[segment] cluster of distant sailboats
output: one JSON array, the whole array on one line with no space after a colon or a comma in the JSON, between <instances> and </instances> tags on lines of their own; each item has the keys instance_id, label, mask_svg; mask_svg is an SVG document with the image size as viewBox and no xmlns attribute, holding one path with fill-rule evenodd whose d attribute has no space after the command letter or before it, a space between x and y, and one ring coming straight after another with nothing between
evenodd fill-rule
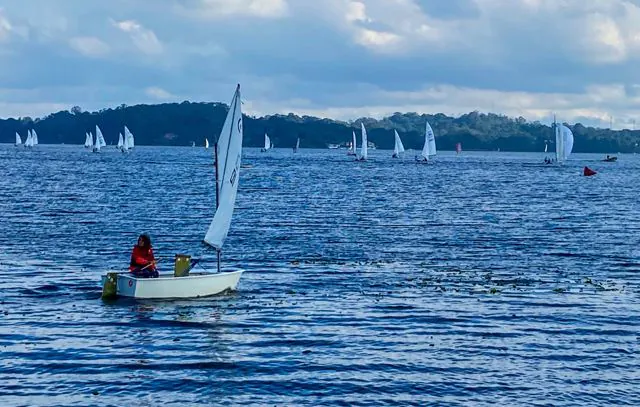
<instances>
[{"instance_id":1,"label":"cluster of distant sailboats","mask_svg":"<svg viewBox=\"0 0 640 407\"><path fill-rule=\"evenodd\" d=\"M27 136L23 144L22 140L20 136L16 131L15 135L16 139L15 144L16 147L21 146L25 146L23 147L29 148L33 147L38 144L38 136L35 130L36 129L29 129L27 133Z\"/></svg>"},{"instance_id":2,"label":"cluster of distant sailboats","mask_svg":"<svg viewBox=\"0 0 640 407\"><path fill-rule=\"evenodd\" d=\"M102 132L98 125L96 125L95 136L90 132L85 133L85 139L84 148L92 148L92 152L100 152L101 148L107 145ZM124 153L130 152L134 147L134 136L126 126L124 126L124 137L121 131L119 134L118 142L116 148Z\"/></svg>"}]
</instances>

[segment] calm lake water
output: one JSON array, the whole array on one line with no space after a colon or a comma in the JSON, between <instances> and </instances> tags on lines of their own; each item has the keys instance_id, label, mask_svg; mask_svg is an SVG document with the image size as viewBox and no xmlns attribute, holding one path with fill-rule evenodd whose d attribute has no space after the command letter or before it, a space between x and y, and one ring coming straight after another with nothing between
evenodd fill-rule
<instances>
[{"instance_id":1,"label":"calm lake water","mask_svg":"<svg viewBox=\"0 0 640 407\"><path fill-rule=\"evenodd\" d=\"M602 156L574 154L564 167L540 165L544 154L441 152L435 165L415 165L411 159L391 160L391 151L371 151L371 162L357 163L342 150L277 150L266 153L246 148L234 221L223 252L224 267L246 269L236 293L199 300L103 302L100 298L100 275L126 267L138 233L149 232L166 271L175 253L214 256L201 243L213 213L215 198L211 149L138 147L132 155L122 155L110 147L95 155L78 146L39 146L32 151L0 146L0 353L0 406L62 406L339 405L343 406L424 405L640 405L640 291L639 208L640 156L621 155L617 163L601 163ZM594 177L580 176L584 164L600 172Z\"/></svg>"}]
</instances>

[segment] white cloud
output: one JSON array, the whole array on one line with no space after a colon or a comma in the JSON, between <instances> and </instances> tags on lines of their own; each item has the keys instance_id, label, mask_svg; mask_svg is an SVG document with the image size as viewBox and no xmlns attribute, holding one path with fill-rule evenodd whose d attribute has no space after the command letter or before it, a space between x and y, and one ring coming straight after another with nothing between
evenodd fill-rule
<instances>
[{"instance_id":1,"label":"white cloud","mask_svg":"<svg viewBox=\"0 0 640 407\"><path fill-rule=\"evenodd\" d=\"M93 37L74 37L69 40L69 45L74 49L80 53L86 56L91 57L101 57L105 56L109 53L110 49L109 45L97 38Z\"/></svg>"},{"instance_id":2,"label":"white cloud","mask_svg":"<svg viewBox=\"0 0 640 407\"><path fill-rule=\"evenodd\" d=\"M162 53L164 49L163 44L158 39L155 33L151 30L144 27L134 20L125 20L120 22L112 21L113 25L122 31L129 34L135 46L141 51L146 54L154 55Z\"/></svg>"},{"instance_id":3,"label":"white cloud","mask_svg":"<svg viewBox=\"0 0 640 407\"><path fill-rule=\"evenodd\" d=\"M8 19L3 15L3 11L1 7L0 10L0 41L4 41L8 39L10 34L12 30L12 26Z\"/></svg>"},{"instance_id":4,"label":"white cloud","mask_svg":"<svg viewBox=\"0 0 640 407\"><path fill-rule=\"evenodd\" d=\"M200 0L192 8L185 5L182 6L184 11L193 16L201 18L222 18L234 15L258 17L263 18L279 18L288 15L288 5L287 0Z\"/></svg>"},{"instance_id":5,"label":"white cloud","mask_svg":"<svg viewBox=\"0 0 640 407\"><path fill-rule=\"evenodd\" d=\"M164 100L168 100L174 98L174 95L164 89L163 89L159 87L153 86L145 89L145 94L154 99L164 101Z\"/></svg>"}]
</instances>

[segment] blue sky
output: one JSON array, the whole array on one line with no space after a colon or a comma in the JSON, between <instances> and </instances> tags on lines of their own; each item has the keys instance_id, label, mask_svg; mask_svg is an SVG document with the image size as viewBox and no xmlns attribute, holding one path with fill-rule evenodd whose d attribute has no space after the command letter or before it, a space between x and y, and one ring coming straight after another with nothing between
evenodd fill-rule
<instances>
[{"instance_id":1,"label":"blue sky","mask_svg":"<svg viewBox=\"0 0 640 407\"><path fill-rule=\"evenodd\" d=\"M612 115L615 128L632 127L636 117L640 128L640 0L163 0L9 0L0 5L0 117L40 116L77 105L88 111L125 104L191 101L229 101L236 82L242 83L245 112L256 115L292 112L341 119L352 119L363 116L381 117L395 112L444 113L456 115L474 110L491 111L548 122L555 111L560 120L607 126Z\"/></svg>"}]
</instances>

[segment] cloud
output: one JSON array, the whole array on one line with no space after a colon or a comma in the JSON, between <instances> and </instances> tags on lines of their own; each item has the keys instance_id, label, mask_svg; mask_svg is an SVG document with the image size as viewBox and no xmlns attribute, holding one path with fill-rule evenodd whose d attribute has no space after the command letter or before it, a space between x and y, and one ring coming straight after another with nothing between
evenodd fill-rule
<instances>
[{"instance_id":1,"label":"cloud","mask_svg":"<svg viewBox=\"0 0 640 407\"><path fill-rule=\"evenodd\" d=\"M105 43L99 39L94 37L74 37L69 40L69 45L74 49L80 53L87 56L92 57L102 57L108 54L111 48Z\"/></svg>"},{"instance_id":2,"label":"cloud","mask_svg":"<svg viewBox=\"0 0 640 407\"><path fill-rule=\"evenodd\" d=\"M161 54L164 48L162 44L158 39L155 33L151 30L147 29L137 22L133 20L118 21L120 22L113 21L112 24L123 32L128 33L135 46L143 53L151 55Z\"/></svg>"},{"instance_id":3,"label":"cloud","mask_svg":"<svg viewBox=\"0 0 640 407\"><path fill-rule=\"evenodd\" d=\"M195 17L209 19L213 19L226 18L232 16L247 16L265 18L278 18L286 16L288 12L288 5L286 0L235 0L231 1L227 0L183 0L181 5L182 10Z\"/></svg>"},{"instance_id":4,"label":"cloud","mask_svg":"<svg viewBox=\"0 0 640 407\"><path fill-rule=\"evenodd\" d=\"M167 91L159 87L152 86L145 89L145 93L150 97L155 99L165 101L163 100L168 100L175 97L173 95Z\"/></svg>"},{"instance_id":5,"label":"cloud","mask_svg":"<svg viewBox=\"0 0 640 407\"><path fill-rule=\"evenodd\" d=\"M549 120L553 112L565 121L586 120L596 123L612 115L617 126L631 122L638 111L640 82L636 67L640 61L640 2L636 0L421 0L171 0L152 2L140 0L30 0L28 8L21 2L4 2L0 15L0 81L16 107L5 110L32 115L44 106L77 105L90 109L137 103L153 103L180 98L197 101L228 101L237 81L242 84L246 110L252 114L297 112L347 119L367 114L378 116L400 111L456 114L476 110L518 115L534 120Z\"/></svg>"}]
</instances>

